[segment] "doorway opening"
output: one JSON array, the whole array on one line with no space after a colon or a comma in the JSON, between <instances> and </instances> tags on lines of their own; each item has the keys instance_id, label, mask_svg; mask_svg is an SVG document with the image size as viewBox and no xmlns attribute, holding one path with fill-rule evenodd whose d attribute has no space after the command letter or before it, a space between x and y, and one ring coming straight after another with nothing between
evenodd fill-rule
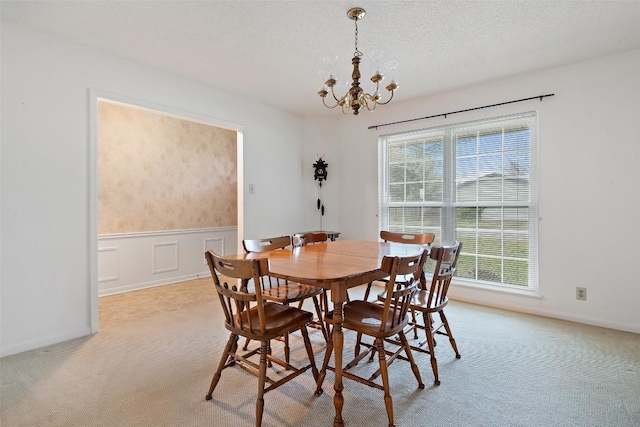
<instances>
[{"instance_id":1,"label":"doorway opening","mask_svg":"<svg viewBox=\"0 0 640 427\"><path fill-rule=\"evenodd\" d=\"M203 255L204 250L229 251L236 250L243 237L243 165L243 130L244 126L166 106L149 103L95 90L90 90L90 174L89 242L90 326L92 334L98 331L98 297L198 278L207 270ZM225 209L226 219L211 215L216 194L219 189L225 189L219 194L226 202L235 201L234 209ZM217 138L224 148L220 152L210 147L212 138ZM214 169L222 171L218 179L223 182L212 183L210 173ZM216 153L226 160L214 167ZM109 132L105 132L105 123L109 123ZM143 125L137 120L148 120ZM105 156L105 145L110 151ZM206 171L209 162L213 168Z\"/></svg>"}]
</instances>

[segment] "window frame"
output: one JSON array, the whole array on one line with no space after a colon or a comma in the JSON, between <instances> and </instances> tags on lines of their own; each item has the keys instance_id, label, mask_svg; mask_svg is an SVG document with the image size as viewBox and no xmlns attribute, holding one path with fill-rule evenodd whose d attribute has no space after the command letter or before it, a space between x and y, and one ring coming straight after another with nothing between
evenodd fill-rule
<instances>
[{"instance_id":1,"label":"window frame","mask_svg":"<svg viewBox=\"0 0 640 427\"><path fill-rule=\"evenodd\" d=\"M388 230L414 232L436 232L436 243L449 244L455 242L458 229L455 209L468 206L477 208L500 207L500 228L492 231L501 233L501 253L498 258L501 259L501 282L489 281L456 276L455 283L477 288L488 288L528 294L538 294L538 182L537 173L538 141L538 115L535 110L521 113L489 118L385 135L381 135L378 139L379 230ZM475 201L457 201L456 162L456 136L470 132L481 132L499 127L512 129L524 125L529 132L528 166L528 175L529 199L525 202L517 198L513 201L505 200L505 190L503 185L500 201L481 201L477 196ZM389 144L423 140L433 140L439 136L442 140L442 201L395 202L389 201ZM504 242L505 232L518 234L518 230L505 229L505 208L528 208L527 285L504 283L504 259L518 258L505 255ZM430 207L441 208L439 233L434 227L425 226L424 218L421 217L420 227L406 227L405 217L402 218L402 231L389 226L390 209L398 207ZM499 152L502 157L502 173L500 177L503 182L505 177L505 154L510 152L504 147L504 138ZM470 253L464 246L461 255L474 255L478 269L479 251L477 247ZM480 186L481 173L477 170L476 181L476 192ZM475 230L477 237L479 228L477 216ZM406 194L406 171L404 181ZM516 172L516 179L520 179L520 175ZM477 151L476 156L481 157Z\"/></svg>"}]
</instances>

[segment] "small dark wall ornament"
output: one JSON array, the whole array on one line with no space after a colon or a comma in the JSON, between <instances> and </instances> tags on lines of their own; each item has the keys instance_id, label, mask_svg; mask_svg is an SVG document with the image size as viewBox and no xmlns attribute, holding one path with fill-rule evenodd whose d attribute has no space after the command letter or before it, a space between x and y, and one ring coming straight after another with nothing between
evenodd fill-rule
<instances>
[{"instance_id":1,"label":"small dark wall ornament","mask_svg":"<svg viewBox=\"0 0 640 427\"><path fill-rule=\"evenodd\" d=\"M319 158L313 165L315 171L314 175L314 179L319 181L319 186L322 187L322 181L327 179L327 171L326 169L328 165L320 156Z\"/></svg>"},{"instance_id":2,"label":"small dark wall ornament","mask_svg":"<svg viewBox=\"0 0 640 427\"><path fill-rule=\"evenodd\" d=\"M322 182L327 179L327 170L328 164L320 156L317 161L313 164L314 172L314 180L319 181L318 195L317 204L317 209L320 210L321 216L321 220L320 229L322 229L322 218L325 214L325 207L321 200L320 195L320 191L322 187Z\"/></svg>"}]
</instances>

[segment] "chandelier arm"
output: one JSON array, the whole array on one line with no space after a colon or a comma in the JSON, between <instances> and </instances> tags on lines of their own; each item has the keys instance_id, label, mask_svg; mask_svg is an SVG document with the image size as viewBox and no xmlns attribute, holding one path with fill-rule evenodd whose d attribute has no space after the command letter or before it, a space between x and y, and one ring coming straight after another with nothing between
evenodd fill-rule
<instances>
[{"instance_id":1,"label":"chandelier arm","mask_svg":"<svg viewBox=\"0 0 640 427\"><path fill-rule=\"evenodd\" d=\"M340 99L337 98L335 94L334 89L333 87L329 88L331 89L331 93L333 97L337 103L340 103Z\"/></svg>"},{"instance_id":2,"label":"chandelier arm","mask_svg":"<svg viewBox=\"0 0 640 427\"><path fill-rule=\"evenodd\" d=\"M331 106L326 103L325 98L322 98L323 105L327 108L332 109L338 106L340 104L338 103L334 104L336 105Z\"/></svg>"},{"instance_id":3,"label":"chandelier arm","mask_svg":"<svg viewBox=\"0 0 640 427\"><path fill-rule=\"evenodd\" d=\"M376 97L375 101L377 105L378 101L381 97L380 93L379 92L379 85L380 81L376 81L378 82L375 82L376 86L375 90L374 95Z\"/></svg>"},{"instance_id":4,"label":"chandelier arm","mask_svg":"<svg viewBox=\"0 0 640 427\"><path fill-rule=\"evenodd\" d=\"M371 112L375 110L378 104L376 96L368 94L365 94L365 107ZM371 101L372 108L371 106L370 108L370 103L366 100Z\"/></svg>"},{"instance_id":5,"label":"chandelier arm","mask_svg":"<svg viewBox=\"0 0 640 427\"><path fill-rule=\"evenodd\" d=\"M385 105L387 104L392 100L394 95L394 91L391 91L391 97L385 102L379 102L377 103L381 105Z\"/></svg>"}]
</instances>

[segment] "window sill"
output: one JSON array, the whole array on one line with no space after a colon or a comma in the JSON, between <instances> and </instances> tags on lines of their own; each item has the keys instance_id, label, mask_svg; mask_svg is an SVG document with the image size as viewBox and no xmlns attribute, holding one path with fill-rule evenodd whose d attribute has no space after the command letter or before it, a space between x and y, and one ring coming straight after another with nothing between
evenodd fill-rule
<instances>
[{"instance_id":1,"label":"window sill","mask_svg":"<svg viewBox=\"0 0 640 427\"><path fill-rule=\"evenodd\" d=\"M542 299L542 295L537 290L531 289L521 289L510 286L502 285L497 285L473 283L454 279L451 284L455 287L460 287L479 290L495 292L507 294L518 295L531 298L538 299Z\"/></svg>"}]
</instances>

